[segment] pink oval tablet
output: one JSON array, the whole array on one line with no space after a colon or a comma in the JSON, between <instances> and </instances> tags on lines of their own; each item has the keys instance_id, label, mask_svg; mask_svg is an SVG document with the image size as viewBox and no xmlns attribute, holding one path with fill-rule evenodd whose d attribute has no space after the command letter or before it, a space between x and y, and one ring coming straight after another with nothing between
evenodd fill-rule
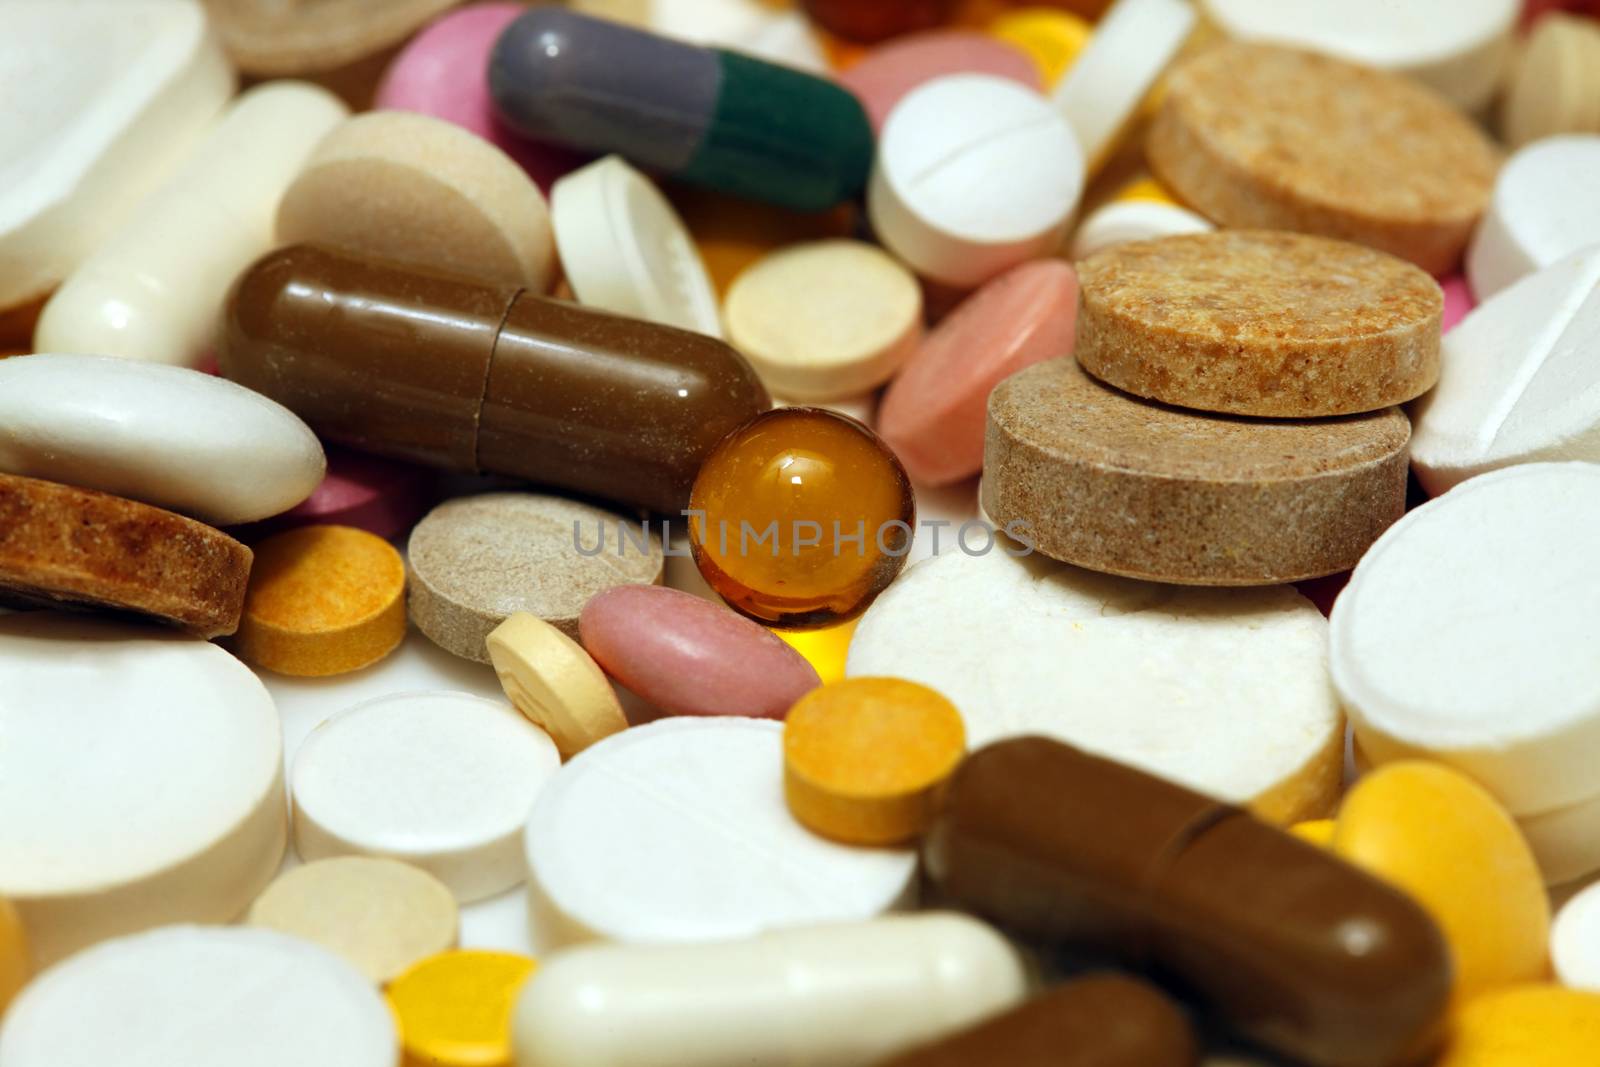
<instances>
[{"instance_id":1,"label":"pink oval tablet","mask_svg":"<svg viewBox=\"0 0 1600 1067\"><path fill-rule=\"evenodd\" d=\"M388 540L408 532L432 506L436 479L434 472L405 463L328 446L326 477L305 501L283 514L234 532L246 542L290 528L308 525L340 525L360 528Z\"/></svg>"},{"instance_id":2,"label":"pink oval tablet","mask_svg":"<svg viewBox=\"0 0 1600 1067\"><path fill-rule=\"evenodd\" d=\"M581 643L608 674L644 700L670 715L728 715L781 719L801 696L822 684L815 670L803 657L770 631L725 607L681 591L659 586L617 586L592 597L580 612Z\"/></svg>"},{"instance_id":3,"label":"pink oval tablet","mask_svg":"<svg viewBox=\"0 0 1600 1067\"><path fill-rule=\"evenodd\" d=\"M938 31L909 35L874 49L838 77L838 81L859 97L876 132L880 132L894 106L906 95L927 81L949 74L978 73L1008 78L1041 93L1044 86L1036 63L1016 47L983 34L965 31Z\"/></svg>"},{"instance_id":4,"label":"pink oval tablet","mask_svg":"<svg viewBox=\"0 0 1600 1067\"><path fill-rule=\"evenodd\" d=\"M1039 260L1016 267L974 292L930 333L888 389L878 411L877 428L918 484L936 487L961 480L981 471L988 395L1001 380L1035 363L1074 353L1078 285L1074 268L1062 260Z\"/></svg>"},{"instance_id":5,"label":"pink oval tablet","mask_svg":"<svg viewBox=\"0 0 1600 1067\"><path fill-rule=\"evenodd\" d=\"M518 162L547 194L554 181L582 164L586 158L559 147L539 144L516 136L502 126L492 105L488 87L487 67L493 46L504 27L528 9L526 3L490 2L471 5L444 15L415 36L390 64L377 91L374 108L423 113L454 123L495 144Z\"/></svg>"},{"instance_id":6,"label":"pink oval tablet","mask_svg":"<svg viewBox=\"0 0 1600 1067\"><path fill-rule=\"evenodd\" d=\"M1476 302L1464 275L1457 274L1439 280L1444 297L1441 332L1448 332L1476 307Z\"/></svg>"}]
</instances>

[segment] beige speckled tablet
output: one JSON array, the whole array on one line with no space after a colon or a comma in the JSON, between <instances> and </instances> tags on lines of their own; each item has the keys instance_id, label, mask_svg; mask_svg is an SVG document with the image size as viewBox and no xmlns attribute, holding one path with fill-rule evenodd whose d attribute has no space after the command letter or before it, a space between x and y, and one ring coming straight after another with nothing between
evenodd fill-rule
<instances>
[{"instance_id":1,"label":"beige speckled tablet","mask_svg":"<svg viewBox=\"0 0 1600 1067\"><path fill-rule=\"evenodd\" d=\"M319 944L347 960L376 983L387 983L416 962L456 946L458 931L458 906L450 890L433 875L409 864L386 858L343 856L315 861L288 871L267 887L248 912L248 924L273 929Z\"/></svg>"},{"instance_id":2,"label":"beige speckled tablet","mask_svg":"<svg viewBox=\"0 0 1600 1067\"><path fill-rule=\"evenodd\" d=\"M241 70L257 75L282 75L333 69L398 45L430 19L456 4L460 0L204 0L210 18L220 35L230 57Z\"/></svg>"},{"instance_id":3,"label":"beige speckled tablet","mask_svg":"<svg viewBox=\"0 0 1600 1067\"><path fill-rule=\"evenodd\" d=\"M1266 417L1323 417L1371 411L1408 401L1429 389L1438 380L1442 291L1423 271L1397 258L1350 243L1299 234L1265 231L1221 231L1122 244L1093 256L1079 264L1080 300L1075 353L1084 369L1109 384L1142 397L1197 410Z\"/></svg>"},{"instance_id":4,"label":"beige speckled tablet","mask_svg":"<svg viewBox=\"0 0 1600 1067\"><path fill-rule=\"evenodd\" d=\"M521 611L545 620L576 641L580 611L591 596L615 585L631 583L659 584L663 577L664 559L659 537L642 529L640 520L560 497L518 492L498 492L449 501L432 510L412 532L408 545L409 617L425 635L448 652L477 662L491 663L485 639L512 614Z\"/></svg>"},{"instance_id":5,"label":"beige speckled tablet","mask_svg":"<svg viewBox=\"0 0 1600 1067\"><path fill-rule=\"evenodd\" d=\"M1224 226L1295 230L1342 238L1393 253L1437 275L1456 266L1476 222L1488 203L1499 158L1491 142L1462 114L1430 90L1403 77L1324 56L1271 45L1233 43L1204 52L1175 71L1145 147L1153 169L1183 200Z\"/></svg>"},{"instance_id":6,"label":"beige speckled tablet","mask_svg":"<svg viewBox=\"0 0 1600 1067\"><path fill-rule=\"evenodd\" d=\"M1045 555L1097 571L1180 584L1228 586L1275 584L1328 574L1353 567L1373 541L1404 512L1410 425L1398 409L1336 419L1295 422L1204 416L1134 399L1092 380L1069 358L1036 365L1002 382L990 396L981 503L993 522L1004 529L1021 522L1029 540Z\"/></svg>"},{"instance_id":7,"label":"beige speckled tablet","mask_svg":"<svg viewBox=\"0 0 1600 1067\"><path fill-rule=\"evenodd\" d=\"M276 223L279 243L316 243L363 255L478 279L548 291L555 273L555 248L547 202L527 174L500 149L455 124L428 116L396 111L361 113L343 123L322 140L281 201Z\"/></svg>"}]
</instances>

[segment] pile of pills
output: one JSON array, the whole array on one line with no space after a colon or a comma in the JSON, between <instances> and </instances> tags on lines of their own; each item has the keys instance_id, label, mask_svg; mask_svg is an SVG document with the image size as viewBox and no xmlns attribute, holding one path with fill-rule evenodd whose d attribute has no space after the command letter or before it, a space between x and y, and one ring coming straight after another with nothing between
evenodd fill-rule
<instances>
[{"instance_id":1,"label":"pile of pills","mask_svg":"<svg viewBox=\"0 0 1600 1067\"><path fill-rule=\"evenodd\" d=\"M1600 1064L1600 204L1600 3L1545 0L0 0L0 1065L8 1067L1590 1067Z\"/></svg>"}]
</instances>

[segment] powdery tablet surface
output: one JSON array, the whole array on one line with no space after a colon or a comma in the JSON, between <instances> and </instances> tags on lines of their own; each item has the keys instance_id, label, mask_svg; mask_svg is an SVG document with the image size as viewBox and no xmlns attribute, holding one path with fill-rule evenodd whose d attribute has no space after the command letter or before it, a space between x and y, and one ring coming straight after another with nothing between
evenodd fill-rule
<instances>
[{"instance_id":1,"label":"powdery tablet surface","mask_svg":"<svg viewBox=\"0 0 1600 1067\"><path fill-rule=\"evenodd\" d=\"M419 961L456 945L459 910L448 888L422 869L390 859L347 856L322 860L291 869L273 882L252 905L246 921L253 926L267 928L321 945L349 962L374 983L385 984Z\"/></svg>"},{"instance_id":2,"label":"powdery tablet surface","mask_svg":"<svg viewBox=\"0 0 1600 1067\"><path fill-rule=\"evenodd\" d=\"M1466 269L1476 300L1484 301L1526 276L1545 268L1588 245L1600 243L1600 201L1588 177L1600 170L1600 135L1556 136L1531 144L1512 155L1498 175L1490 205L1468 251Z\"/></svg>"},{"instance_id":3,"label":"powdery tablet surface","mask_svg":"<svg viewBox=\"0 0 1600 1067\"><path fill-rule=\"evenodd\" d=\"M887 248L927 279L956 287L973 287L1014 265L1056 251L1084 185L1084 156L1070 127L1042 96L1009 80L988 75L964 74L935 78L899 102L882 131L866 199L873 227Z\"/></svg>"},{"instance_id":4,"label":"powdery tablet surface","mask_svg":"<svg viewBox=\"0 0 1600 1067\"><path fill-rule=\"evenodd\" d=\"M693 942L737 939L784 927L870 918L908 901L914 884L915 856L911 851L856 848L828 842L802 827L786 809L783 792L782 724L770 720L675 718L628 730L596 745L563 767L535 805L525 836L533 925L552 947L598 938L630 942Z\"/></svg>"},{"instance_id":5,"label":"powdery tablet surface","mask_svg":"<svg viewBox=\"0 0 1600 1067\"><path fill-rule=\"evenodd\" d=\"M0 129L0 309L13 308L43 296L101 244L176 167L203 135L234 90L232 73L195 0L105 0L64 4L56 0L13 0L5 6L5 33L0 43L0 67L7 71L5 120Z\"/></svg>"},{"instance_id":6,"label":"powdery tablet surface","mask_svg":"<svg viewBox=\"0 0 1600 1067\"><path fill-rule=\"evenodd\" d=\"M1435 281L1419 269L1392 256L1345 242L1294 233L1227 230L1114 246L1078 264L1081 296L1076 353L1079 364L1099 379L1136 395L1188 408L1240 415L1305 418L1360 413L1407 401L1429 389L1438 378L1442 292Z\"/></svg>"},{"instance_id":7,"label":"powdery tablet surface","mask_svg":"<svg viewBox=\"0 0 1600 1067\"><path fill-rule=\"evenodd\" d=\"M1434 496L1479 473L1516 464L1547 460L1600 461L1600 369L1594 361L1594 339L1600 328L1600 246L1577 253L1524 279L1479 306L1452 331L1443 345L1443 366L1438 387L1415 406L1412 458L1420 483Z\"/></svg>"},{"instance_id":8,"label":"powdery tablet surface","mask_svg":"<svg viewBox=\"0 0 1600 1067\"><path fill-rule=\"evenodd\" d=\"M929 81L948 74L983 74L1004 78L1037 92L1044 88L1038 68L1028 55L1009 43L986 34L963 30L928 31L898 38L873 49L837 76L840 83L857 95L866 110L875 132L880 132L895 106L909 93Z\"/></svg>"},{"instance_id":9,"label":"powdery tablet surface","mask_svg":"<svg viewBox=\"0 0 1600 1067\"><path fill-rule=\"evenodd\" d=\"M393 1022L379 995L359 972L323 948L270 930L174 926L103 944L43 974L20 998L0 1029L0 1059L9 1067L101 1067L105 1064L228 1064L234 1067L394 1067L399 1051Z\"/></svg>"},{"instance_id":10,"label":"powdery tablet surface","mask_svg":"<svg viewBox=\"0 0 1600 1067\"><path fill-rule=\"evenodd\" d=\"M1488 787L1509 810L1522 817L1594 798L1594 768L1600 765L1600 661L1586 652L1600 636L1600 623L1592 609L1600 594L1592 531L1600 516L1600 465L1571 463L1528 465L1482 475L1411 512L1372 547L1333 608L1330 653L1333 679L1365 753L1379 764L1419 755L1453 765Z\"/></svg>"},{"instance_id":11,"label":"powdery tablet surface","mask_svg":"<svg viewBox=\"0 0 1600 1067\"><path fill-rule=\"evenodd\" d=\"M0 673L6 680L0 703L0 805L0 895L11 898L23 917L37 961L47 963L107 938L170 922L229 922L238 917L279 868L286 835L279 718L269 694L247 668L213 644L156 630L43 613L26 613L0 618Z\"/></svg>"},{"instance_id":12,"label":"powdery tablet surface","mask_svg":"<svg viewBox=\"0 0 1600 1067\"><path fill-rule=\"evenodd\" d=\"M1210 232L1215 228L1206 218L1177 205L1143 198L1118 200L1108 203L1089 214L1078 226L1072 237L1070 256L1073 260L1082 260L1114 245L1178 235Z\"/></svg>"},{"instance_id":13,"label":"powdery tablet surface","mask_svg":"<svg viewBox=\"0 0 1600 1067\"><path fill-rule=\"evenodd\" d=\"M1512 147L1519 147L1538 139L1564 133L1600 133L1600 28L1592 18L1557 12L1541 16L1531 30L1502 99L1499 130Z\"/></svg>"},{"instance_id":14,"label":"powdery tablet surface","mask_svg":"<svg viewBox=\"0 0 1600 1067\"><path fill-rule=\"evenodd\" d=\"M1453 269L1488 203L1500 158L1488 138L1445 100L1407 78L1325 56L1272 45L1235 43L1208 50L1175 69L1145 148L1153 169L1187 204L1226 227L1292 230L1346 239L1398 255L1437 275ZM1374 151L1374 146L1397 146L1405 151Z\"/></svg>"},{"instance_id":15,"label":"powdery tablet surface","mask_svg":"<svg viewBox=\"0 0 1600 1067\"><path fill-rule=\"evenodd\" d=\"M834 240L788 246L767 256L745 270L733 284L723 306L729 341L747 357L772 394L799 401L830 401L856 396L882 385L896 373L914 351L922 335L922 292L915 275L881 249L860 241Z\"/></svg>"},{"instance_id":16,"label":"powdery tablet surface","mask_svg":"<svg viewBox=\"0 0 1600 1067\"><path fill-rule=\"evenodd\" d=\"M1568 987L1600 992L1600 884L1595 884L1571 899L1559 912L1552 930L1551 956L1557 978Z\"/></svg>"},{"instance_id":17,"label":"powdery tablet surface","mask_svg":"<svg viewBox=\"0 0 1600 1067\"><path fill-rule=\"evenodd\" d=\"M525 874L518 838L535 799L561 763L551 738L506 705L460 692L401 693L360 704L317 727L302 745L291 775L296 850L307 861L345 854L385 856L409 862L438 877L462 901L481 900L517 885Z\"/></svg>"},{"instance_id":18,"label":"powdery tablet surface","mask_svg":"<svg viewBox=\"0 0 1600 1067\"><path fill-rule=\"evenodd\" d=\"M352 117L323 139L282 199L277 217L277 237L282 244L317 243L368 257L428 268L483 281L526 286L541 293L549 289L555 275L555 246L545 197L515 162L486 141L449 122L409 112L373 112Z\"/></svg>"},{"instance_id":19,"label":"powdery tablet surface","mask_svg":"<svg viewBox=\"0 0 1600 1067\"><path fill-rule=\"evenodd\" d=\"M54 481L131 498L221 525L250 522L278 514L306 500L325 475L323 447L306 424L285 407L230 381L190 370L95 356L41 354L0 360L0 472Z\"/></svg>"},{"instance_id":20,"label":"powdery tablet surface","mask_svg":"<svg viewBox=\"0 0 1600 1067\"><path fill-rule=\"evenodd\" d=\"M1376 538L1404 513L1410 424L1397 407L1346 418L1298 421L1219 418L1140 401L1091 379L1069 358L1032 367L1002 382L991 395L981 503L991 520L1003 528L1019 523L1030 543L1046 555L1099 571L1152 580L1198 585L1263 585L1328 575L1353 567Z\"/></svg>"},{"instance_id":21,"label":"powdery tablet surface","mask_svg":"<svg viewBox=\"0 0 1600 1067\"><path fill-rule=\"evenodd\" d=\"M1018 558L1000 546L980 557L952 551L914 566L867 611L850 646L848 676L890 676L921 682L948 697L962 714L971 750L1007 737L1044 734L1233 803L1247 804L1260 816L1283 824L1328 814L1342 780L1344 724L1326 672L1326 623L1313 605L1286 586L1251 590L1186 589L1097 575L1034 556Z\"/></svg>"},{"instance_id":22,"label":"powdery tablet surface","mask_svg":"<svg viewBox=\"0 0 1600 1067\"><path fill-rule=\"evenodd\" d=\"M243 70L253 75L279 75L331 70L397 46L431 18L451 7L456 0L314 0L286 5L278 0L204 0L209 14L234 62Z\"/></svg>"}]
</instances>

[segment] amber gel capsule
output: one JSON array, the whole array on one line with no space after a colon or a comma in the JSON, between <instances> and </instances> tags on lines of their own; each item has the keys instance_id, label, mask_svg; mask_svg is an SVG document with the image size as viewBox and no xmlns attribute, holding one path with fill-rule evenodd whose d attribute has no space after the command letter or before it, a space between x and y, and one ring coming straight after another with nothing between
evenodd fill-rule
<instances>
[{"instance_id":1,"label":"amber gel capsule","mask_svg":"<svg viewBox=\"0 0 1600 1067\"><path fill-rule=\"evenodd\" d=\"M453 470L499 474L675 514L685 505L701 463L724 436L770 407L770 400L750 366L728 345L712 337L558 302L512 287L461 280L348 257L307 245L271 252L243 274L231 292L217 354L222 374L291 408L324 440Z\"/></svg>"},{"instance_id":2,"label":"amber gel capsule","mask_svg":"<svg viewBox=\"0 0 1600 1067\"><path fill-rule=\"evenodd\" d=\"M994 743L968 756L951 781L945 807L925 843L925 868L947 902L979 914L1025 937L1059 945L1107 950L1172 980L1245 1037L1314 1067L1404 1067L1425 1058L1439 1038L1451 988L1451 969L1443 936L1421 908L1406 896L1318 848L1233 808L1171 783L1043 737L1026 737Z\"/></svg>"}]
</instances>

